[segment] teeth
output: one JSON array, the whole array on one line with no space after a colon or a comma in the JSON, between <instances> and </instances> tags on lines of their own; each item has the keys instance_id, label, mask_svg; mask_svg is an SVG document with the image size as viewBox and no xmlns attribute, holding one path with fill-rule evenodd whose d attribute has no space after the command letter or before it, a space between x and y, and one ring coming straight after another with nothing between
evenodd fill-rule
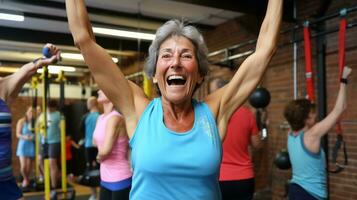
<instances>
[{"instance_id":1,"label":"teeth","mask_svg":"<svg viewBox=\"0 0 357 200\"><path fill-rule=\"evenodd\" d=\"M186 79L182 76L178 75L172 75L168 77L168 80L172 80L177 79L185 80Z\"/></svg>"}]
</instances>

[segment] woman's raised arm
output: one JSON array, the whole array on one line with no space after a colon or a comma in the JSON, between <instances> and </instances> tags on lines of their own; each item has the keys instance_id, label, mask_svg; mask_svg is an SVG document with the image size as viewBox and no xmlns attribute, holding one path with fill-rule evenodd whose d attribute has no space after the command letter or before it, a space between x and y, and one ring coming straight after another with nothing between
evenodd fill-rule
<instances>
[{"instance_id":1,"label":"woman's raised arm","mask_svg":"<svg viewBox=\"0 0 357 200\"><path fill-rule=\"evenodd\" d=\"M281 22L283 1L281 0L269 0L267 11L260 30L256 46L255 52L246 59L241 65L232 79L227 85L208 96L206 100L216 117L221 137L222 139L225 134L228 121L233 112L242 104L256 87L262 78L271 59L276 49L277 41Z\"/></svg>"},{"instance_id":2,"label":"woman's raised arm","mask_svg":"<svg viewBox=\"0 0 357 200\"><path fill-rule=\"evenodd\" d=\"M114 105L125 117L129 136L134 131L138 117L142 110L138 111L136 108L140 108L143 106L136 106L134 102L149 102L143 94L131 89L129 82L126 80L124 75L116 64L112 60L111 56L100 46L95 42L88 16L88 14L85 6L83 0L66 0L66 5L69 27L73 37L75 45L79 48L84 58L85 62L88 66L93 76L99 87L107 96Z\"/></svg>"}]
</instances>

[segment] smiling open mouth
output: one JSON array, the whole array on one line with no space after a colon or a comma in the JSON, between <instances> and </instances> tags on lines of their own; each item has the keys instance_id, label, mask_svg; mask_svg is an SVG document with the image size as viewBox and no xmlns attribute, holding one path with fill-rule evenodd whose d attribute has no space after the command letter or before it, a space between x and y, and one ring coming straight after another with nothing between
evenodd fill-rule
<instances>
[{"instance_id":1,"label":"smiling open mouth","mask_svg":"<svg viewBox=\"0 0 357 200\"><path fill-rule=\"evenodd\" d=\"M186 82L186 78L184 76L178 75L172 75L167 78L167 82L169 86L174 85L184 85Z\"/></svg>"}]
</instances>

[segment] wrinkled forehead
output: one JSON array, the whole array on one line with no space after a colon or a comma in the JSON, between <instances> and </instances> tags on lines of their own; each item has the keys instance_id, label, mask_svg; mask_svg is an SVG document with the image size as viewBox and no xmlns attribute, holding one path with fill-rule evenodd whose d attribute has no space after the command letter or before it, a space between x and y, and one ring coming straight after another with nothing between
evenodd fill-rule
<instances>
[{"instance_id":1,"label":"wrinkled forehead","mask_svg":"<svg viewBox=\"0 0 357 200\"><path fill-rule=\"evenodd\" d=\"M164 40L159 47L159 52L172 51L176 50L183 51L190 51L195 52L196 49L195 46L190 39L186 38L187 37L181 36L173 35Z\"/></svg>"}]
</instances>

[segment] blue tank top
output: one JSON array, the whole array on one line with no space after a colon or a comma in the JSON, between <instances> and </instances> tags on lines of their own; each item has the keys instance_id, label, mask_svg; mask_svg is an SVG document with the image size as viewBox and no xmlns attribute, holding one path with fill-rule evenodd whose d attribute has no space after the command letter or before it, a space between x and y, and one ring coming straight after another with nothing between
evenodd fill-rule
<instances>
[{"instance_id":1,"label":"blue tank top","mask_svg":"<svg viewBox=\"0 0 357 200\"><path fill-rule=\"evenodd\" d=\"M97 120L100 114L98 113L100 112L90 112L85 118L85 142L84 146L87 147L94 147L93 142L93 135L95 128Z\"/></svg>"},{"instance_id":2,"label":"blue tank top","mask_svg":"<svg viewBox=\"0 0 357 200\"><path fill-rule=\"evenodd\" d=\"M1 99L0 100L0 181L5 181L13 178L12 171L11 161L12 157L12 151L11 144L12 140L11 129L11 114L9 109L5 102Z\"/></svg>"},{"instance_id":3,"label":"blue tank top","mask_svg":"<svg viewBox=\"0 0 357 200\"><path fill-rule=\"evenodd\" d=\"M130 194L130 199L135 200L184 200L188 199L193 200L220 200L221 196L218 182L221 157L221 142L215 120L209 108L205 103L201 103L194 100L192 102L194 110L194 124L191 130L183 133L177 133L167 128L163 122L163 112L161 98L156 98L147 106L140 119L130 143L132 150L132 165L133 171L132 186Z\"/></svg>"},{"instance_id":4,"label":"blue tank top","mask_svg":"<svg viewBox=\"0 0 357 200\"><path fill-rule=\"evenodd\" d=\"M308 150L305 146L303 140L304 132L300 132L299 134L295 136L291 133L288 134L288 148L290 159L292 166L292 178L291 182L299 185L303 188L309 193L313 196L319 199L327 199L326 182L326 173L325 154L322 147L318 153L313 153Z\"/></svg>"}]
</instances>

